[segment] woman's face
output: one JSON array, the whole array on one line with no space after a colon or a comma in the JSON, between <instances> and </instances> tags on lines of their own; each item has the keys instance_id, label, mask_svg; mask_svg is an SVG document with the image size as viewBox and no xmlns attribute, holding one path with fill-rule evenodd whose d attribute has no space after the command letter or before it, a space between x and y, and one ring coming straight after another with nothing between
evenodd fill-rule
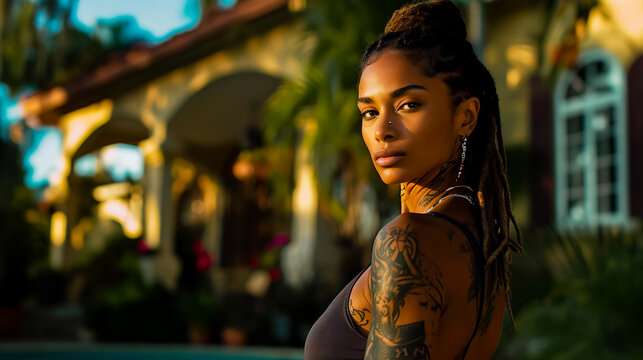
<instances>
[{"instance_id":1,"label":"woman's face","mask_svg":"<svg viewBox=\"0 0 643 360\"><path fill-rule=\"evenodd\" d=\"M448 86L438 77L427 77L398 50L390 50L383 53L363 70L359 85L358 105L362 118L362 135L379 175L385 184L408 182L419 178L449 161L457 159L459 148L458 135L467 135L466 130L459 119L460 107L452 109Z\"/></svg>"}]
</instances>

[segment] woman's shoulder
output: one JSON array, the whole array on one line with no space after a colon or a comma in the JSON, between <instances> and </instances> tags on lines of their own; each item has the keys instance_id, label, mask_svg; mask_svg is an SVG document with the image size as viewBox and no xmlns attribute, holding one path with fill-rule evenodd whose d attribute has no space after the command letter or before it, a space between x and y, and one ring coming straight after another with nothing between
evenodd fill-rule
<instances>
[{"instance_id":1,"label":"woman's shoulder","mask_svg":"<svg viewBox=\"0 0 643 360\"><path fill-rule=\"evenodd\" d=\"M416 213L402 213L383 226L377 237L376 241L383 241L387 238L408 239L416 242L423 247L436 250L444 245L454 243L454 240L465 240L469 242L477 237L477 233L475 223L470 216L455 216L451 214L437 213L422 214Z\"/></svg>"},{"instance_id":2,"label":"woman's shoulder","mask_svg":"<svg viewBox=\"0 0 643 360\"><path fill-rule=\"evenodd\" d=\"M448 239L450 234L448 225L442 220L428 214L406 213L402 213L383 226L376 241L383 241L387 238L393 237L399 240L408 239L413 241L420 242L424 245L429 245L433 243L438 243L444 239Z\"/></svg>"},{"instance_id":3,"label":"woman's shoulder","mask_svg":"<svg viewBox=\"0 0 643 360\"><path fill-rule=\"evenodd\" d=\"M452 216L409 213L402 213L385 225L378 234L373 246L374 256L384 256L405 253L419 264L437 266L447 273L455 271L459 274L461 269L468 269L474 251L472 241L475 236L466 219L458 219ZM468 278L469 274L464 274L464 278Z\"/></svg>"}]
</instances>

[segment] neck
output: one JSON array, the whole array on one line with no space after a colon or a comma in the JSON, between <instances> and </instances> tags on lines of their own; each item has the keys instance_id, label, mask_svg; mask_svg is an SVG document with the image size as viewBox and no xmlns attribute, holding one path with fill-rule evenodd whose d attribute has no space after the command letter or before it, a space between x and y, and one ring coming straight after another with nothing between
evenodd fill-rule
<instances>
[{"instance_id":1,"label":"neck","mask_svg":"<svg viewBox=\"0 0 643 360\"><path fill-rule=\"evenodd\" d=\"M454 186L467 184L464 174L461 174L460 178L456 181L459 166L459 162L455 161L451 161L438 168L416 179L401 184L401 213L423 213L437 202L442 197L442 193L448 188Z\"/></svg>"}]
</instances>

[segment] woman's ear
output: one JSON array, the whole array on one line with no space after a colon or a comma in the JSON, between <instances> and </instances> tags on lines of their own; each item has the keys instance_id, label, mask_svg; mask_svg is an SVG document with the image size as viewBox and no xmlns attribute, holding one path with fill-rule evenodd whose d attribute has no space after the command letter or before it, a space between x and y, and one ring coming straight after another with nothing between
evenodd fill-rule
<instances>
[{"instance_id":1,"label":"woman's ear","mask_svg":"<svg viewBox=\"0 0 643 360\"><path fill-rule=\"evenodd\" d=\"M464 136L469 136L473 131L477 123L480 106L480 100L476 97L470 97L459 104L456 110L456 125L458 134Z\"/></svg>"}]
</instances>

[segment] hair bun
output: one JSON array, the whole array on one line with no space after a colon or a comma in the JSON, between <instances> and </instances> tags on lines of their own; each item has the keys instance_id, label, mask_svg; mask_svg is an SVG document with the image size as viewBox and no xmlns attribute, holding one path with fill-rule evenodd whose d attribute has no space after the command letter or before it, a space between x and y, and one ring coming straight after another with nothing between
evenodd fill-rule
<instances>
[{"instance_id":1,"label":"hair bun","mask_svg":"<svg viewBox=\"0 0 643 360\"><path fill-rule=\"evenodd\" d=\"M466 27L460 11L454 3L448 0L437 0L433 1L428 1L407 5L395 11L385 28L385 33L406 31L411 30L417 30L434 35L450 37L457 41L466 41L467 35Z\"/></svg>"}]
</instances>

